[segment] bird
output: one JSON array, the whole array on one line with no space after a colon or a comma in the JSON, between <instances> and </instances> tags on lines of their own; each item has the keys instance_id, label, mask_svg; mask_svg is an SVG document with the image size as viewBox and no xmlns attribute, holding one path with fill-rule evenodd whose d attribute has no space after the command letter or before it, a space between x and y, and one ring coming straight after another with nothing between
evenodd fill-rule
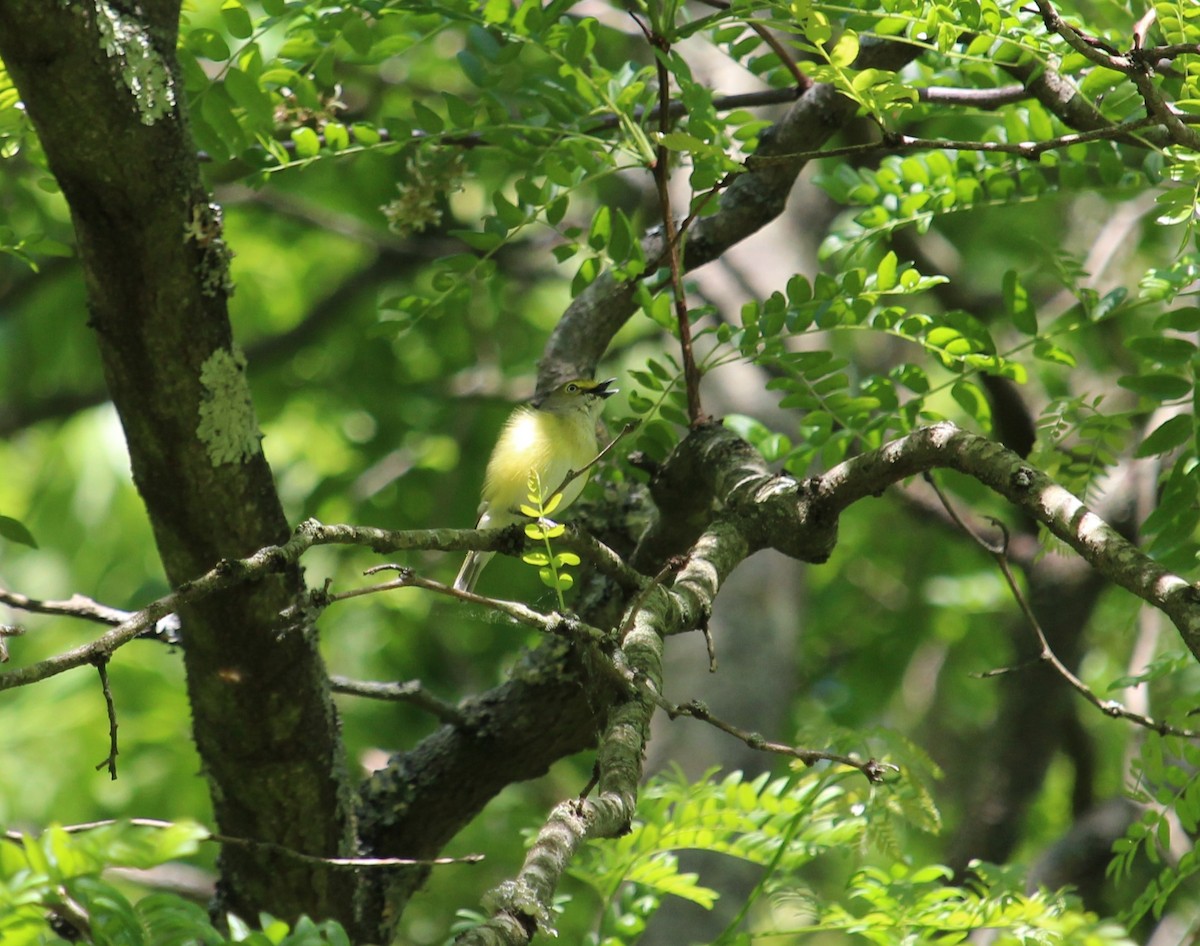
<instances>
[{"instance_id":1,"label":"bird","mask_svg":"<svg viewBox=\"0 0 1200 946\"><path fill-rule=\"evenodd\" d=\"M598 382L588 379L571 379L515 408L503 427L487 465L476 528L499 528L527 520L518 507L529 504L529 480L535 472L543 490L543 503L559 489L570 471L580 471L597 456L596 426L606 399L616 392L614 378ZM470 551L453 584L458 591L472 591L482 571L495 553L487 551ZM585 484L584 477L576 477L562 489L562 499L557 508L561 510L577 499Z\"/></svg>"}]
</instances>

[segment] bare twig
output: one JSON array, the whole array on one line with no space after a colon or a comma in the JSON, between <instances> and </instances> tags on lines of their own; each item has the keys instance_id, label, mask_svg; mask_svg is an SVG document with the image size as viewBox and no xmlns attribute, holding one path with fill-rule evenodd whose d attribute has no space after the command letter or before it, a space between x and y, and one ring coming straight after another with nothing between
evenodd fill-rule
<instances>
[{"instance_id":1,"label":"bare twig","mask_svg":"<svg viewBox=\"0 0 1200 946\"><path fill-rule=\"evenodd\" d=\"M877 141L809 152L773 155L768 157L750 155L744 163L748 169L794 160L808 160L833 157L865 157L879 153L901 152L917 150L952 150L1010 154L1032 160L1047 152L1091 141L1110 140L1120 141L1161 124L1157 119L1144 117L1139 119L1080 132L1066 134L1043 141L1017 142L983 141L964 139L925 138L889 133ZM1200 116L1191 116L1186 121L1200 121Z\"/></svg>"},{"instance_id":2,"label":"bare twig","mask_svg":"<svg viewBox=\"0 0 1200 946\"><path fill-rule=\"evenodd\" d=\"M499 885L488 894L485 903L492 915L488 923L462 934L455 942L461 945L494 946L498 943L528 943L538 929L552 932L554 894L567 865L583 843L590 838L615 837L627 832L634 814L647 734L653 706L637 689L629 689L625 698L611 704L597 750L595 797L566 799L553 808L516 877ZM631 628L614 651L627 667L657 687L662 675L662 635L648 621Z\"/></svg>"},{"instance_id":3,"label":"bare twig","mask_svg":"<svg viewBox=\"0 0 1200 946\"><path fill-rule=\"evenodd\" d=\"M1048 0L1035 0L1039 12L1047 29L1057 34L1073 49L1094 63L1109 69L1127 74L1132 70L1132 64L1128 58L1119 54L1107 44L1094 37L1088 37L1063 20Z\"/></svg>"},{"instance_id":4,"label":"bare twig","mask_svg":"<svg viewBox=\"0 0 1200 946\"><path fill-rule=\"evenodd\" d=\"M479 863L485 859L482 854L472 854L457 858L448 857L428 859L394 858L356 858L326 857L298 851L281 844L221 834L205 830L205 835L197 840L242 847L268 850L286 857L304 862L351 868L467 864ZM157 829L168 829L176 826L175 822L157 819L134 818L130 819L110 819L62 826L56 829L71 834L82 833L120 824ZM7 829L0 837L12 843L22 844L28 834Z\"/></svg>"},{"instance_id":5,"label":"bare twig","mask_svg":"<svg viewBox=\"0 0 1200 946\"><path fill-rule=\"evenodd\" d=\"M641 422L634 420L626 423L622 429L604 447L600 449L594 457L578 470L569 470L561 483L550 495L562 493L573 480L581 476L601 461L616 445L622 439L636 430Z\"/></svg>"},{"instance_id":6,"label":"bare twig","mask_svg":"<svg viewBox=\"0 0 1200 946\"><path fill-rule=\"evenodd\" d=\"M87 643L28 666L0 673L0 690L26 685L109 657L128 642L151 633L182 606L216 592L262 578L297 560L313 545L345 544L366 547L380 553L398 551L465 550L499 542L505 530L443 529L415 530L389 530L340 524L327 525L311 519L300 524L286 544L262 548L246 558L223 560L206 574L180 585L176 590L134 612L123 612L74 595L68 602L40 602L6 591L3 603L40 605L49 613L62 613L107 623L120 620L108 632ZM603 638L603 632L561 615L546 617L515 603L494 601L414 576L407 580L326 597L319 591L280 615L281 625L294 621L305 607L315 612L334 601L408 585L420 587L501 609L515 620L568 637ZM632 575L624 574L625 581L633 580Z\"/></svg>"},{"instance_id":7,"label":"bare twig","mask_svg":"<svg viewBox=\"0 0 1200 946\"><path fill-rule=\"evenodd\" d=\"M810 766L822 761L830 761L857 769L872 783L882 782L889 772L899 772L898 766L873 759L862 760L855 757L823 750L806 749L768 740L760 734L744 730L713 715L704 703L696 700L675 705L668 710L668 716L673 719L679 716L688 716L707 723L745 743L749 748L796 758Z\"/></svg>"},{"instance_id":8,"label":"bare twig","mask_svg":"<svg viewBox=\"0 0 1200 946\"><path fill-rule=\"evenodd\" d=\"M403 702L428 712L443 723L461 728L466 725L466 717L455 705L432 694L418 680L390 682L362 681L340 676L330 676L330 685L334 692L378 700Z\"/></svg>"},{"instance_id":9,"label":"bare twig","mask_svg":"<svg viewBox=\"0 0 1200 946\"><path fill-rule=\"evenodd\" d=\"M752 19L745 19L746 25L758 35L779 58L781 62L791 75L799 92L805 91L812 86L813 82L811 78L804 74L800 69L790 50L779 41L767 26ZM725 0L700 0L703 4L712 8L725 11L730 10L730 4Z\"/></svg>"},{"instance_id":10,"label":"bare twig","mask_svg":"<svg viewBox=\"0 0 1200 946\"><path fill-rule=\"evenodd\" d=\"M682 561L672 558L666 562L660 571L648 582L643 586L626 612L627 617L617 634L618 639L623 638L632 628L634 623L650 594L655 588L663 584L668 576L682 568Z\"/></svg>"},{"instance_id":11,"label":"bare twig","mask_svg":"<svg viewBox=\"0 0 1200 946\"><path fill-rule=\"evenodd\" d=\"M715 641L709 622L705 621L703 625L700 629L704 637L709 663L709 673L715 673L718 669L718 665Z\"/></svg>"},{"instance_id":12,"label":"bare twig","mask_svg":"<svg viewBox=\"0 0 1200 946\"><path fill-rule=\"evenodd\" d=\"M617 552L578 526L568 524L567 531L556 541L563 547L578 554L600 572L610 578L623 588L630 591L637 591L645 587L649 581L644 575L627 565Z\"/></svg>"},{"instance_id":13,"label":"bare twig","mask_svg":"<svg viewBox=\"0 0 1200 946\"><path fill-rule=\"evenodd\" d=\"M7 662L10 658L6 638L20 636L25 633L25 629L18 625L0 624L0 663Z\"/></svg>"},{"instance_id":14,"label":"bare twig","mask_svg":"<svg viewBox=\"0 0 1200 946\"><path fill-rule=\"evenodd\" d=\"M109 723L110 749L108 756L94 767L98 771L107 767L111 780L117 780L117 769L116 760L118 753L118 744L117 735L118 725L114 701L107 672L108 657L97 659L96 664L106 705L107 715Z\"/></svg>"},{"instance_id":15,"label":"bare twig","mask_svg":"<svg viewBox=\"0 0 1200 946\"><path fill-rule=\"evenodd\" d=\"M1138 45L1136 34L1134 50L1129 55L1121 55L1099 39L1085 35L1062 19L1049 0L1035 0L1047 28L1061 37L1070 47L1098 65L1124 74L1133 82L1147 109L1147 113L1165 128L1172 141L1194 150L1200 150L1200 136L1190 128L1166 101L1151 78L1151 61ZM1148 28L1149 22L1144 17L1137 26L1142 29ZM1200 47L1194 46L1190 52L1200 52Z\"/></svg>"},{"instance_id":16,"label":"bare twig","mask_svg":"<svg viewBox=\"0 0 1200 946\"><path fill-rule=\"evenodd\" d=\"M392 581L331 596L331 600L341 600L362 595L406 588L419 588L481 605L506 616L515 622L555 636L559 636L580 643L603 645L612 644L612 635L573 616L554 612L544 614L518 602L486 597L472 592L463 591L442 583L416 575L411 568L394 564L382 564L365 570L364 574L370 575L385 570L398 571L399 577Z\"/></svg>"},{"instance_id":17,"label":"bare twig","mask_svg":"<svg viewBox=\"0 0 1200 946\"><path fill-rule=\"evenodd\" d=\"M1144 58L1151 63L1156 63L1168 59L1173 59L1183 55L1189 55L1200 54L1200 44L1180 43L1151 47L1142 51ZM1151 9L1151 14L1155 11Z\"/></svg>"},{"instance_id":18,"label":"bare twig","mask_svg":"<svg viewBox=\"0 0 1200 946\"><path fill-rule=\"evenodd\" d=\"M920 101L940 105L958 105L971 107L983 110L992 110L1006 105L1015 103L1029 97L1030 93L1022 83L988 89L962 88L936 86L918 87L917 92Z\"/></svg>"},{"instance_id":19,"label":"bare twig","mask_svg":"<svg viewBox=\"0 0 1200 946\"><path fill-rule=\"evenodd\" d=\"M1009 536L1007 528L999 519L988 518L1001 531L1002 538L999 544L986 540L963 520L931 475L927 473L923 476L937 494L947 512L967 535L994 558L1013 597L1034 634L1040 648L1039 659L1052 667L1071 687L1108 716L1125 719L1163 735L1170 735L1191 739L1200 739L1200 732L1173 726L1165 722L1128 709L1118 701L1102 699L1064 664L1054 652L1041 626L1019 586L1009 564L1007 550Z\"/></svg>"},{"instance_id":20,"label":"bare twig","mask_svg":"<svg viewBox=\"0 0 1200 946\"><path fill-rule=\"evenodd\" d=\"M0 588L0 604L28 612L78 618L112 626L119 624L129 619L131 613L99 603L90 598L80 594L73 594L69 599L58 601L36 599Z\"/></svg>"},{"instance_id":21,"label":"bare twig","mask_svg":"<svg viewBox=\"0 0 1200 946\"><path fill-rule=\"evenodd\" d=\"M656 151L653 174L659 201L665 247L670 270L672 290L687 396L689 421L693 427L702 423L704 417L699 394L700 376L693 349L686 294L682 279L682 260L681 235L674 218L669 188L669 169L670 151L660 138ZM647 30L648 43L654 48L659 90L659 136L664 136L670 131L670 75L667 63L670 46L669 38Z\"/></svg>"},{"instance_id":22,"label":"bare twig","mask_svg":"<svg viewBox=\"0 0 1200 946\"><path fill-rule=\"evenodd\" d=\"M1146 37L1153 24L1157 18L1157 10L1151 5L1144 14L1135 24L1132 30L1133 44L1133 48L1137 50L1144 50Z\"/></svg>"}]
</instances>

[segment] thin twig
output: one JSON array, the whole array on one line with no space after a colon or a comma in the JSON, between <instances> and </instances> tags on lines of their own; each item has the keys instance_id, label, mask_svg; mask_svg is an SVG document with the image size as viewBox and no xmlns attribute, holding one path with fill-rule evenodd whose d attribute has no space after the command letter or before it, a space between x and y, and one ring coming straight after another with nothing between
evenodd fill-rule
<instances>
[{"instance_id":1,"label":"thin twig","mask_svg":"<svg viewBox=\"0 0 1200 946\"><path fill-rule=\"evenodd\" d=\"M429 859L350 857L329 857L305 853L275 842L219 834L205 829L205 835L197 840L247 848L268 850L299 861L342 867L379 867L472 864L481 862L485 859L483 854L471 854L456 858L446 857ZM70 835L122 824L138 827L168 829L176 827L176 822L157 819L133 818L129 819L109 819L56 827ZM29 835L24 832L6 830L0 837L12 843L22 844Z\"/></svg>"},{"instance_id":2,"label":"thin twig","mask_svg":"<svg viewBox=\"0 0 1200 946\"><path fill-rule=\"evenodd\" d=\"M640 421L633 420L626 423L620 432L598 451L596 455L578 470L568 470L562 482L550 495L556 495L563 492L572 481L585 473L601 461L616 445L622 439L634 431L640 425Z\"/></svg>"},{"instance_id":3,"label":"thin twig","mask_svg":"<svg viewBox=\"0 0 1200 946\"><path fill-rule=\"evenodd\" d=\"M627 565L617 552L577 525L568 524L566 532L557 540L559 545L578 554L587 561L600 572L610 578L623 588L630 591L637 591L645 587L649 580L639 572Z\"/></svg>"},{"instance_id":4,"label":"thin twig","mask_svg":"<svg viewBox=\"0 0 1200 946\"><path fill-rule=\"evenodd\" d=\"M180 585L177 589L131 613L84 605L80 614L74 606L61 612L109 623L122 617L121 621L94 640L29 665L0 673L0 690L27 685L106 658L132 640L157 633L182 606L217 592L263 578L294 562L315 545L343 544L365 547L381 554L397 551L454 551L473 548L505 530L448 529L392 530L341 524L324 524L310 518L297 526L291 538L283 545L263 547L244 559L224 559L206 574ZM303 605L290 608L281 614L281 623L297 619L301 607L317 612L331 601L400 586L392 582L385 588L361 589L324 600L319 592L310 593ZM571 636L573 631L595 636L603 633L558 615L557 622L550 620L549 632ZM422 580L420 586L489 606L492 600ZM530 614L538 617L531 626L542 627L547 622L536 612L521 613L514 611L509 616L528 624ZM34 600L4 591L8 602ZM508 602L512 609L521 607Z\"/></svg>"},{"instance_id":5,"label":"thin twig","mask_svg":"<svg viewBox=\"0 0 1200 946\"><path fill-rule=\"evenodd\" d=\"M797 89L801 93L808 90L813 84L813 80L801 71L790 50L782 44L766 26L752 19L747 18L744 22L752 30L765 42L778 57L793 78ZM725 0L699 0L705 5L715 9L726 11L730 10L730 3Z\"/></svg>"},{"instance_id":6,"label":"thin twig","mask_svg":"<svg viewBox=\"0 0 1200 946\"><path fill-rule=\"evenodd\" d=\"M340 676L330 676L331 689L335 692L372 699L407 703L429 713L442 722L461 729L467 726L467 718L455 705L432 694L417 680L389 682L363 681Z\"/></svg>"},{"instance_id":7,"label":"thin twig","mask_svg":"<svg viewBox=\"0 0 1200 946\"><path fill-rule=\"evenodd\" d=\"M706 620L700 629L704 637L709 664L709 673L716 673L718 669L718 664L715 641L709 621Z\"/></svg>"},{"instance_id":8,"label":"thin twig","mask_svg":"<svg viewBox=\"0 0 1200 946\"><path fill-rule=\"evenodd\" d=\"M924 477L937 494L948 514L967 535L994 558L1013 597L1037 640L1040 650L1039 659L1050 665L1066 682L1089 702L1110 717L1125 719L1163 735L1170 735L1190 739L1200 739L1200 731L1181 728L1128 709L1118 701L1102 699L1066 666L1054 652L1040 624L1014 576L1009 563L1007 551L1009 536L1007 528L1000 520L990 517L990 521L1001 531L1002 539L999 544L989 542L963 520L930 474L925 472Z\"/></svg>"},{"instance_id":9,"label":"thin twig","mask_svg":"<svg viewBox=\"0 0 1200 946\"><path fill-rule=\"evenodd\" d=\"M1133 44L1133 48L1137 50L1144 50L1146 37L1150 29L1157 18L1157 10L1151 5L1144 14L1134 25L1132 30Z\"/></svg>"},{"instance_id":10,"label":"thin twig","mask_svg":"<svg viewBox=\"0 0 1200 946\"><path fill-rule=\"evenodd\" d=\"M656 575L643 586L627 610L625 620L615 636L617 640L622 640L628 634L641 610L652 591L661 585L672 572L677 572L684 564L674 557L667 561Z\"/></svg>"},{"instance_id":11,"label":"thin twig","mask_svg":"<svg viewBox=\"0 0 1200 946\"><path fill-rule=\"evenodd\" d=\"M691 701L685 704L678 704L668 711L669 717L687 716L705 722L745 743L750 748L796 758L810 766L822 761L830 761L857 769L872 783L882 782L889 772L899 772L899 767L891 763L881 762L872 758L864 761L856 757L828 751L802 748L768 740L760 734L744 730L713 715L701 701Z\"/></svg>"},{"instance_id":12,"label":"thin twig","mask_svg":"<svg viewBox=\"0 0 1200 946\"><path fill-rule=\"evenodd\" d=\"M664 240L670 269L673 298L679 337L687 397L689 422L694 427L700 425L704 419L699 392L700 375L694 355L686 296L682 279L682 257L679 232L674 219L669 189L669 169L670 151L662 141L671 127L670 104L670 76L666 60L670 50L670 41L657 33L650 33L647 40L654 49L659 91L659 122L660 140L656 148L656 158L653 169L663 227Z\"/></svg>"},{"instance_id":13,"label":"thin twig","mask_svg":"<svg viewBox=\"0 0 1200 946\"><path fill-rule=\"evenodd\" d=\"M1200 54L1200 44L1178 43L1146 48L1142 53L1147 62L1155 63L1165 59L1173 59L1183 55L1189 55Z\"/></svg>"},{"instance_id":14,"label":"thin twig","mask_svg":"<svg viewBox=\"0 0 1200 946\"><path fill-rule=\"evenodd\" d=\"M122 623L130 617L130 612L107 606L81 594L73 594L69 599L58 601L36 599L0 588L0 604L28 612L78 618L112 626Z\"/></svg>"},{"instance_id":15,"label":"thin twig","mask_svg":"<svg viewBox=\"0 0 1200 946\"><path fill-rule=\"evenodd\" d=\"M695 221L699 217L705 206L718 194L727 189L742 171L728 171L718 182L697 198L694 198L691 202L689 213L681 222L678 229L681 236L686 234Z\"/></svg>"},{"instance_id":16,"label":"thin twig","mask_svg":"<svg viewBox=\"0 0 1200 946\"><path fill-rule=\"evenodd\" d=\"M117 777L117 769L116 760L118 753L118 742L117 735L118 725L114 701L107 672L108 657L102 657L95 662L98 671L105 700L108 719L109 723L110 749L108 756L94 767L98 771L107 767L110 774L110 779L115 781Z\"/></svg>"},{"instance_id":17,"label":"thin twig","mask_svg":"<svg viewBox=\"0 0 1200 946\"><path fill-rule=\"evenodd\" d=\"M763 156L749 155L744 162L749 171L771 164L802 160L813 160L834 157L866 157L879 153L904 152L914 150L950 150L1010 154L1032 160L1047 152L1093 141L1128 139L1139 131L1159 126L1161 122L1152 116L1138 119L1097 129L1065 134L1052 139L1036 142L1007 142L960 139L924 138L892 133L884 136L878 141L807 152ZM1200 116L1191 116L1180 119L1189 122L1200 122Z\"/></svg>"},{"instance_id":18,"label":"thin twig","mask_svg":"<svg viewBox=\"0 0 1200 946\"><path fill-rule=\"evenodd\" d=\"M1094 63L1109 69L1127 74L1133 69L1131 61L1097 38L1086 36L1062 19L1048 0L1035 0L1039 12L1047 29L1057 34L1073 49Z\"/></svg>"},{"instance_id":19,"label":"thin twig","mask_svg":"<svg viewBox=\"0 0 1200 946\"><path fill-rule=\"evenodd\" d=\"M665 698L646 676L627 663L622 650L618 649L607 655L609 659L605 663L618 681L629 687L634 688L667 714L670 719L686 716L705 722L738 739L754 750L774 753L799 759L810 766L822 761L831 761L857 769L872 782L882 782L889 771L898 772L899 768L893 764L870 759L865 761L855 757L824 750L806 749L769 740L760 734L744 730L713 715L702 701L693 700L683 704L676 704Z\"/></svg>"},{"instance_id":20,"label":"thin twig","mask_svg":"<svg viewBox=\"0 0 1200 946\"><path fill-rule=\"evenodd\" d=\"M984 89L935 86L917 88L918 99L923 102L942 105L958 105L971 107L983 110L993 110L1009 104L1013 104L1031 96L1024 84L1014 84L996 88Z\"/></svg>"},{"instance_id":21,"label":"thin twig","mask_svg":"<svg viewBox=\"0 0 1200 946\"><path fill-rule=\"evenodd\" d=\"M22 636L25 632L25 628L18 625L0 624L0 663L7 662L10 658L7 643L7 638L11 637Z\"/></svg>"},{"instance_id":22,"label":"thin twig","mask_svg":"<svg viewBox=\"0 0 1200 946\"><path fill-rule=\"evenodd\" d=\"M549 634L577 642L604 645L610 644L613 638L609 633L586 623L573 616L554 612L544 614L518 602L486 597L472 592L463 591L436 581L418 576L411 568L387 562L365 570L363 574L370 575L387 569L399 572L399 577L393 581L330 596L334 600L406 588L419 588L480 605L502 614L515 622Z\"/></svg>"}]
</instances>

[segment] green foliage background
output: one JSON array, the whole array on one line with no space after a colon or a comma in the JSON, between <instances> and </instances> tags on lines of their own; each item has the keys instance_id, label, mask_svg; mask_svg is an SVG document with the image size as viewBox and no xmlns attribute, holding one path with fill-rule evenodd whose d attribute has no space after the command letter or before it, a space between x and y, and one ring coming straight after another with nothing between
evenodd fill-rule
<instances>
[{"instance_id":1,"label":"green foliage background","mask_svg":"<svg viewBox=\"0 0 1200 946\"><path fill-rule=\"evenodd\" d=\"M665 57L687 111L665 138L655 137L655 61L629 18L578 16L568 3L213 2L189 4L179 52L194 128L234 256L231 313L287 517L408 529L471 525L485 456L512 401L533 391L535 365L562 310L604 270L635 277L648 271L638 239L657 220L647 167L661 141L699 216L714 213L727 176L750 166L771 111L723 108L677 46ZM983 376L1018 381L1039 432L1030 460L1080 495L1101 497L1105 474L1136 459L1161 459L1157 504L1141 524L1151 553L1186 575L1194 572L1197 518L1195 395L1196 152L1180 147L1089 139L1031 156L1014 150L1071 131L1029 98L997 111L947 109L917 97L916 86L994 88L1011 68L1055 66L1111 121L1138 121L1143 104L1120 78L1063 47L1031 12L991 2L888 3L638 7L645 23L725 52L769 90L793 82L783 62L744 27L748 16L786 32L807 74L855 99L863 116L839 144L908 135L990 143L994 151L918 146L819 161L818 265L798 254L772 292L747 295L737 311L709 302L696 281L691 302L714 400L739 401L733 365L751 365L769 409L741 409L726 421L788 472L802 477L942 416L991 434L994 410ZM901 502L863 503L845 515L832 563L809 571L796 610L795 692L777 693L793 728L772 738L900 754L899 731L938 763L909 774L941 811L942 836L896 827L893 843L870 848L865 825L851 834L870 865L851 885L867 903L909 883L942 889L943 838L969 818L970 764L997 715L997 686L978 675L1013 663L1013 605L988 555ZM88 332L68 215L11 88L0 82L0 432L0 511L30 529L38 548L0 544L0 585L45 599L81 594L130 609L167 591ZM120 722L119 780L93 770L107 752L107 725L96 677L77 670L0 700L0 823L19 829L128 816L173 820L208 817L177 654L150 641L124 648L109 668ZM405 592L353 601L322 626L330 672L370 680L416 680L452 700L505 678L526 634L428 596ZM407 942L440 942L454 908L473 904L520 861L517 831L586 782L591 760L579 758L501 796L447 853L487 850L485 867L444 867L404 917ZM619 334L602 370L622 379L609 419L646 418L635 446L660 459L680 436L683 404L669 301L659 281L641 294L642 313ZM1146 674L1129 659L1141 616L1128 595L1108 593L1093 617L1080 656L1081 676L1099 693L1136 683L1150 693L1153 715L1186 726L1198 670L1165 624ZM1130 757L1145 748L1135 786L1196 828L1193 752L1081 708L1078 718L1093 747L1092 796L1118 796L1130 783ZM435 723L407 706L340 700L351 761L367 767L431 731ZM1029 812L1014 858L1025 864L1071 824L1070 785L1085 776L1060 757ZM646 906L613 879L633 835L579 869L618 928ZM26 664L88 639L87 624L21 615L26 635L9 641L16 662ZM309 583L349 588L378 557L326 547L304 559ZM905 73L851 68L865 44L904 33L926 51ZM498 559L483 589L553 608L533 569ZM1137 10L1116 3L1087 5L1087 29L1123 48ZM1124 872L1160 855L1164 818L1146 814L1122 850ZM1094 242L1120 214L1133 214L1121 252L1091 281L1084 265ZM1189 53L1162 84L1187 116L1196 113L1199 56ZM1163 42L1196 43L1199 26L1186 4L1156 3ZM1132 910L1189 909L1191 861L1177 891L1162 878ZM691 793L669 779L649 794L645 818L663 824L662 796L684 806L725 781ZM948 486L979 515L1013 516L974 484L947 475ZM593 500L631 488L643 475L617 461L590 487ZM454 557L429 552L405 563L448 580ZM560 918L565 942L595 927L586 908ZM1127 885L1106 903L1113 914L1137 900ZM654 897L686 886L641 881Z\"/></svg>"}]
</instances>

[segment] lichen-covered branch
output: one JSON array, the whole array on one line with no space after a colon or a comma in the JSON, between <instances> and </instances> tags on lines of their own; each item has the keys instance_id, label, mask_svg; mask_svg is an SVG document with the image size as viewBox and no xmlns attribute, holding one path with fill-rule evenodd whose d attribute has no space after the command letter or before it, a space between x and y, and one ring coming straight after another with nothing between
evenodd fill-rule
<instances>
[{"instance_id":1,"label":"lichen-covered branch","mask_svg":"<svg viewBox=\"0 0 1200 946\"><path fill-rule=\"evenodd\" d=\"M829 515L835 515L852 503L879 492L898 480L937 467L948 467L969 475L1004 497L1074 549L1101 574L1163 612L1174 622L1189 649L1200 659L1200 588L1158 564L1087 508L1083 502L1008 449L984 437L969 433L947 422L921 429L872 452L845 462L813 481L813 501Z\"/></svg>"},{"instance_id":2,"label":"lichen-covered branch","mask_svg":"<svg viewBox=\"0 0 1200 946\"><path fill-rule=\"evenodd\" d=\"M597 797L566 800L555 807L537 837L516 877L491 891L485 903L494 915L490 922L465 933L455 941L460 946L525 946L537 931L552 933L552 909L554 894L565 871L580 846L589 839L616 837L627 830L634 814L646 740L654 706L651 700L635 691L611 705L597 755ZM662 632L650 610L639 613L620 646L622 663L654 690L662 687Z\"/></svg>"}]
</instances>

